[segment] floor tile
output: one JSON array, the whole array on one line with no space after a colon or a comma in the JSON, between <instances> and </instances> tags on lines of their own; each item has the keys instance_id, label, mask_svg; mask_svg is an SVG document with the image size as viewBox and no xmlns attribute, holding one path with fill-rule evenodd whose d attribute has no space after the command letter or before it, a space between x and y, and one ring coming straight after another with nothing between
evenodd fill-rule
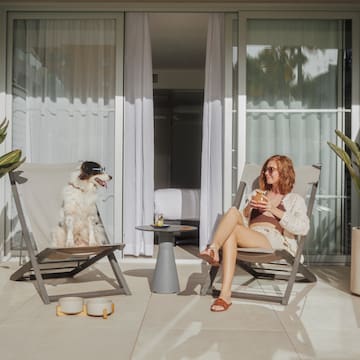
<instances>
[{"instance_id":1,"label":"floor tile","mask_svg":"<svg viewBox=\"0 0 360 360\"><path fill-rule=\"evenodd\" d=\"M337 330L320 330L307 329L305 332L304 329L300 329L296 332L289 331L288 334L294 346L302 359L345 360L356 360L360 359L360 344L359 340L360 336L360 329L349 331L343 330L340 328Z\"/></svg>"},{"instance_id":2,"label":"floor tile","mask_svg":"<svg viewBox=\"0 0 360 360\"><path fill-rule=\"evenodd\" d=\"M148 329L143 329L139 336L133 356L133 360L168 359L220 359L224 360L243 359L282 359L287 360L300 358L287 335L281 332L251 331L212 330L204 329L200 323L195 322L184 329L165 329L161 327Z\"/></svg>"},{"instance_id":3,"label":"floor tile","mask_svg":"<svg viewBox=\"0 0 360 360\"><path fill-rule=\"evenodd\" d=\"M32 282L13 282L8 279L18 266L15 262L0 263L0 360L17 360L23 358L38 360L89 359L153 360L164 359L248 359L252 360L303 359L360 359L360 297L349 293L349 268L342 266L320 266L312 267L318 278L318 282L313 284L295 283L288 305L234 298L228 312L214 313L208 309L214 300L211 295L199 296L200 290L210 268L197 258L193 248L191 253L180 247L175 247L180 288L180 294L156 294L151 292L151 284L156 259L146 258L137 260L126 258L119 262L132 293L131 296L111 296L116 311L106 319L83 316L56 317L56 303L44 306ZM77 290L91 290L110 287L113 280L111 268L104 262L78 276L74 282L54 281L48 283L48 290L52 293ZM282 281L268 281L260 280L249 282L250 276L237 268L233 284L233 291L245 289L250 292L275 293L284 291L286 283ZM216 289L221 287L221 270L215 284Z\"/></svg>"}]
</instances>

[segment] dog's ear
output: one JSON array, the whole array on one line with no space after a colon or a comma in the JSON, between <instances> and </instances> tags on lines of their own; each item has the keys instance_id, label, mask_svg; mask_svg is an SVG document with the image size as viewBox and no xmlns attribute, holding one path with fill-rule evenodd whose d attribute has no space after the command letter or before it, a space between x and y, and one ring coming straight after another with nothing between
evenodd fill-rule
<instances>
[{"instance_id":1,"label":"dog's ear","mask_svg":"<svg viewBox=\"0 0 360 360\"><path fill-rule=\"evenodd\" d=\"M86 180L90 178L90 175L86 174L81 170L79 176L78 176L80 180Z\"/></svg>"}]
</instances>

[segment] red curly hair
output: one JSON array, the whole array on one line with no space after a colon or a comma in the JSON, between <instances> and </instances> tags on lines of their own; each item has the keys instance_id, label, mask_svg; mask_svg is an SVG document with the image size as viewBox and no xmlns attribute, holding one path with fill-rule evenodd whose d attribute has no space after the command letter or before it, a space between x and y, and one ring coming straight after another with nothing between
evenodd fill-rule
<instances>
[{"instance_id":1,"label":"red curly hair","mask_svg":"<svg viewBox=\"0 0 360 360\"><path fill-rule=\"evenodd\" d=\"M260 176L259 177L259 185L261 190L271 190L272 184L267 184L266 180L265 171L269 162L272 160L276 162L279 175L280 179L278 185L280 193L284 195L290 193L293 188L295 181L295 173L292 160L288 157L283 155L273 155L265 161L262 167Z\"/></svg>"}]
</instances>

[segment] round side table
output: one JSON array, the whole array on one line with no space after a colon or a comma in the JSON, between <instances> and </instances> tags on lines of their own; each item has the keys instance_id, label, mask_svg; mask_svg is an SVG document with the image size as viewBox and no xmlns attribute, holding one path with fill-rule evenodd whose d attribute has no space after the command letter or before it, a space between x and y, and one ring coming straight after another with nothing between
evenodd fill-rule
<instances>
[{"instance_id":1,"label":"round side table","mask_svg":"<svg viewBox=\"0 0 360 360\"><path fill-rule=\"evenodd\" d=\"M147 231L151 231L158 234L159 250L157 256L155 269L152 281L151 291L157 293L178 293L180 290L178 277L174 253L175 233L193 231L197 229L196 227L184 225L166 225L162 227L157 227L150 225L143 225L141 226L136 226L136 230Z\"/></svg>"}]
</instances>

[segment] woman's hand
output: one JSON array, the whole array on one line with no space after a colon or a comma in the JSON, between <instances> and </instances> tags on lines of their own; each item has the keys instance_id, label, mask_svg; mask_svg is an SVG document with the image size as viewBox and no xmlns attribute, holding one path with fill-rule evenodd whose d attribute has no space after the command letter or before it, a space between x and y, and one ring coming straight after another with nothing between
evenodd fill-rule
<instances>
[{"instance_id":1,"label":"woman's hand","mask_svg":"<svg viewBox=\"0 0 360 360\"><path fill-rule=\"evenodd\" d=\"M274 207L270 199L266 196L262 196L262 199L258 201L251 199L250 204L250 206L259 210L263 212L267 211L272 212L272 210Z\"/></svg>"},{"instance_id":2,"label":"woman's hand","mask_svg":"<svg viewBox=\"0 0 360 360\"><path fill-rule=\"evenodd\" d=\"M249 218L252 207L251 206L251 202L248 202L243 210L243 213L246 218Z\"/></svg>"},{"instance_id":3,"label":"woman's hand","mask_svg":"<svg viewBox=\"0 0 360 360\"><path fill-rule=\"evenodd\" d=\"M267 213L272 215L279 219L283 218L284 212L284 211L279 209L278 207L274 205L273 200L266 196L265 195L261 201L254 202L254 207L255 207L260 211L266 214Z\"/></svg>"}]
</instances>

